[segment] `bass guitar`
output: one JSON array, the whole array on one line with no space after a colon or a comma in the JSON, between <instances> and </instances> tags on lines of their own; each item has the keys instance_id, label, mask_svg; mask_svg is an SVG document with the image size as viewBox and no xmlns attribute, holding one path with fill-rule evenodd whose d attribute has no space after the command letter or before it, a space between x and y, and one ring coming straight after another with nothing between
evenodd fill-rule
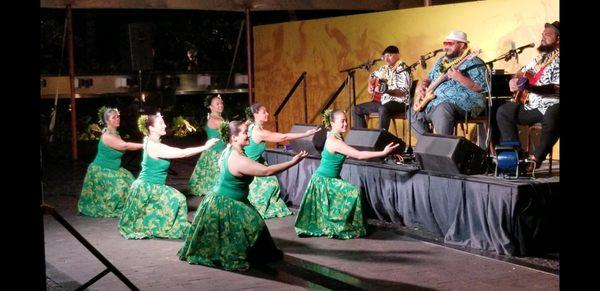
<instances>
[{"instance_id":1,"label":"bass guitar","mask_svg":"<svg viewBox=\"0 0 600 291\"><path fill-rule=\"evenodd\" d=\"M447 80L447 71L437 77L427 88L424 96L418 96L421 94L415 94L415 98L413 104L413 109L417 112L421 111L426 107L429 102L435 98L434 90L443 82ZM481 53L481 48L468 54L454 65L450 66L452 68L457 68L461 65L466 61L472 59Z\"/></svg>"}]
</instances>

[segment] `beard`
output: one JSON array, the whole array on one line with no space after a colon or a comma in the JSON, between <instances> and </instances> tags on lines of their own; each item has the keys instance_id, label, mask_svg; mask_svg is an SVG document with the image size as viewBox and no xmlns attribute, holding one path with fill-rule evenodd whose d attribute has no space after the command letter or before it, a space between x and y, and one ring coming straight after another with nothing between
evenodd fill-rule
<instances>
[{"instance_id":1,"label":"beard","mask_svg":"<svg viewBox=\"0 0 600 291\"><path fill-rule=\"evenodd\" d=\"M555 49L555 45L553 44L540 44L537 49L539 53L547 53L553 51Z\"/></svg>"},{"instance_id":2,"label":"beard","mask_svg":"<svg viewBox=\"0 0 600 291\"><path fill-rule=\"evenodd\" d=\"M452 59L458 57L460 55L460 51L459 50L455 50L455 51L451 53L447 53L446 56L447 58Z\"/></svg>"}]
</instances>

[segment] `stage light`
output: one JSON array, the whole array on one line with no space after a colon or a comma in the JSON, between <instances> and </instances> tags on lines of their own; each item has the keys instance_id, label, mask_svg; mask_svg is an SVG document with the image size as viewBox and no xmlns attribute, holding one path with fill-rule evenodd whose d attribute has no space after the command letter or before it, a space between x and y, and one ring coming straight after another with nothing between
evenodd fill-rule
<instances>
[{"instance_id":1,"label":"stage light","mask_svg":"<svg viewBox=\"0 0 600 291\"><path fill-rule=\"evenodd\" d=\"M516 148L510 147L503 147L499 146L495 148L496 153L495 164L496 162L495 173L496 178L499 174L505 175L513 175L518 178L519 174L519 161L518 152Z\"/></svg>"}]
</instances>

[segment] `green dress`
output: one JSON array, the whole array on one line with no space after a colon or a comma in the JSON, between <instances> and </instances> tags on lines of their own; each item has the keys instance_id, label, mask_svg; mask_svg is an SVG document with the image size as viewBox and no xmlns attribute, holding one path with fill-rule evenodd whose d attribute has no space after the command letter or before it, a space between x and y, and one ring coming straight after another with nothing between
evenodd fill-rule
<instances>
[{"instance_id":1,"label":"green dress","mask_svg":"<svg viewBox=\"0 0 600 291\"><path fill-rule=\"evenodd\" d=\"M199 206L189 232L186 236L184 245L178 252L179 259L194 264L199 264L231 270L245 270L249 268L250 262L262 263L282 259L282 253L275 245L263 220L255 208L251 206L247 199L249 185L252 180L252 176L235 177L228 170L228 160L233 148L229 147L224 150L219 162L221 166L217 183L212 194L206 196Z\"/></svg>"},{"instance_id":2,"label":"green dress","mask_svg":"<svg viewBox=\"0 0 600 291\"><path fill-rule=\"evenodd\" d=\"M145 138L142 165L142 169L138 177L133 183L130 189L128 197L118 225L118 230L124 237L130 239L155 238L169 238L174 239L183 238L189 228L190 224L187 219L187 208L185 196L175 189L165 184L167 173L170 163L167 159L155 159L149 156L147 152L147 140Z\"/></svg>"},{"instance_id":3,"label":"green dress","mask_svg":"<svg viewBox=\"0 0 600 291\"><path fill-rule=\"evenodd\" d=\"M251 184L248 199L261 215L265 219L277 217L284 217L292 214L284 202L280 197L280 189L279 182L276 176L269 176L265 177L255 177ZM252 132L254 128L254 124L251 124L248 129L248 133L250 141L248 146L244 147L244 152L249 158L266 165L266 162L262 156L266 146L265 142L255 143L252 138Z\"/></svg>"},{"instance_id":4,"label":"green dress","mask_svg":"<svg viewBox=\"0 0 600 291\"><path fill-rule=\"evenodd\" d=\"M188 184L189 186L189 192L191 195L200 196L211 192L217 181L217 176L214 174L219 171L218 166L218 160L221 153L226 145L220 138L218 130L209 127L206 124L204 128L207 134L207 140L214 138L219 138L219 141L210 149L205 151L201 154L193 171Z\"/></svg>"},{"instance_id":5,"label":"green dress","mask_svg":"<svg viewBox=\"0 0 600 291\"><path fill-rule=\"evenodd\" d=\"M322 152L321 163L311 178L303 197L295 224L295 229L298 236L328 236L329 238L348 239L366 235L361 206L361 197L359 188L340 178L340 172L346 156L339 153L329 153L327 141Z\"/></svg>"},{"instance_id":6,"label":"green dress","mask_svg":"<svg viewBox=\"0 0 600 291\"><path fill-rule=\"evenodd\" d=\"M78 211L83 215L95 217L119 217L123 209L124 205L129 189L135 178L129 171L121 167L121 158L124 152L116 150L104 144L101 137L98 143L98 151L94 160L88 167L78 203Z\"/></svg>"}]
</instances>

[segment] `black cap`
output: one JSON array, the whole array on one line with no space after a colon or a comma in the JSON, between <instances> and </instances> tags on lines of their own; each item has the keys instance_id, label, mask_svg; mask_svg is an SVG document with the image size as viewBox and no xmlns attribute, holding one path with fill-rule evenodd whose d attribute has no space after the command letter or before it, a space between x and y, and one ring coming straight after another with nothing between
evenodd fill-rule
<instances>
[{"instance_id":1,"label":"black cap","mask_svg":"<svg viewBox=\"0 0 600 291\"><path fill-rule=\"evenodd\" d=\"M387 47L386 47L382 53L382 55L387 54L385 53L395 54L399 54L399 50L398 47L391 45Z\"/></svg>"},{"instance_id":2,"label":"black cap","mask_svg":"<svg viewBox=\"0 0 600 291\"><path fill-rule=\"evenodd\" d=\"M559 21L555 21L552 23L547 23L546 22L545 27L551 27L555 29L558 34L560 34L560 29L559 31L560 23Z\"/></svg>"}]
</instances>

